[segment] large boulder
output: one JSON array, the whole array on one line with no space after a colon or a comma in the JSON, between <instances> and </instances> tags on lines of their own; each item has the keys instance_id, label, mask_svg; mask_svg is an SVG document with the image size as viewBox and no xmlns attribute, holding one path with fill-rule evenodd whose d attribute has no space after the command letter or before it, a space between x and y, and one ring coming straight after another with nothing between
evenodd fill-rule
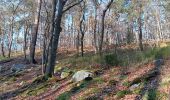
<instances>
[{"instance_id":1,"label":"large boulder","mask_svg":"<svg viewBox=\"0 0 170 100\"><path fill-rule=\"evenodd\" d=\"M26 69L26 65L22 64L13 64L11 68L12 73L13 72L17 72L22 71Z\"/></svg>"},{"instance_id":2,"label":"large boulder","mask_svg":"<svg viewBox=\"0 0 170 100\"><path fill-rule=\"evenodd\" d=\"M72 77L72 81L75 82L81 81L87 78L92 78L93 73L92 75L92 73L85 70L80 70L82 71L77 71Z\"/></svg>"}]
</instances>

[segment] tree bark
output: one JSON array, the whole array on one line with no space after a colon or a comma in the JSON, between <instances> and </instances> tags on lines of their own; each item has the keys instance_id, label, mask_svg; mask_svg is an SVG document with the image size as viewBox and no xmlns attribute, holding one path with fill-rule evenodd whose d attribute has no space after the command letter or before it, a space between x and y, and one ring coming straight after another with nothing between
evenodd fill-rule
<instances>
[{"instance_id":1,"label":"tree bark","mask_svg":"<svg viewBox=\"0 0 170 100\"><path fill-rule=\"evenodd\" d=\"M26 22L24 35L24 50L23 48L24 54L24 58L26 61L26 56L27 56L26 52L27 48L27 40L28 28L27 22Z\"/></svg>"},{"instance_id":2,"label":"tree bark","mask_svg":"<svg viewBox=\"0 0 170 100\"><path fill-rule=\"evenodd\" d=\"M3 57L5 57L4 46L4 33L1 28L0 26L0 35L2 35L0 39L1 45L1 52Z\"/></svg>"},{"instance_id":3,"label":"tree bark","mask_svg":"<svg viewBox=\"0 0 170 100\"><path fill-rule=\"evenodd\" d=\"M58 45L60 33L62 31L61 24L62 17L63 13L70 9L70 8L74 6L73 5L77 4L76 5L82 2L82 0L77 3L76 3L72 5L67 8L65 9L67 10L63 10L65 3L66 5L67 0L58 0L58 4L57 15L55 20L55 24L53 23L52 22L52 26L54 25L54 27L52 27L52 33L51 32L52 36L51 41L49 45L49 53L48 60L48 64L46 68L45 75L48 77L52 77L52 76L54 73L54 69L57 55L56 54L58 47ZM56 4L56 0L54 0L53 7L56 7L57 3ZM51 18L55 18L55 8L53 14L54 16ZM53 33L54 30L54 35Z\"/></svg>"},{"instance_id":4,"label":"tree bark","mask_svg":"<svg viewBox=\"0 0 170 100\"><path fill-rule=\"evenodd\" d=\"M85 18L84 14L85 12L85 4L84 2L83 7L81 7L82 11L82 13L80 21L80 25L81 39L81 55L83 58L84 54L84 40L85 30L85 26L83 22Z\"/></svg>"},{"instance_id":5,"label":"tree bark","mask_svg":"<svg viewBox=\"0 0 170 100\"><path fill-rule=\"evenodd\" d=\"M103 11L101 25L101 32L100 39L99 50L99 54L102 55L103 42L104 38L104 32L105 26L104 28L105 20L105 16L107 11L111 5L113 1L114 0L111 0L107 5Z\"/></svg>"},{"instance_id":6,"label":"tree bark","mask_svg":"<svg viewBox=\"0 0 170 100\"><path fill-rule=\"evenodd\" d=\"M39 0L38 14L39 15L35 16L35 22L33 26L32 35L32 39L30 45L30 63L36 64L34 63L36 63L35 58L35 51L37 38L39 23L40 16L41 10L41 8L42 0Z\"/></svg>"},{"instance_id":7,"label":"tree bark","mask_svg":"<svg viewBox=\"0 0 170 100\"><path fill-rule=\"evenodd\" d=\"M57 53L58 43L61 30L62 32L61 23L63 13L62 12L65 4L67 0L65 1L59 0L58 2L58 6L56 19L55 22L54 27L52 27L52 31L54 30L54 35L53 32L51 33L52 35L51 42L49 46L49 51L48 64L46 68L45 75L48 77L52 77L52 76L54 73L54 69L56 58L56 51ZM56 5L57 5L55 0L54 1L53 6L56 7ZM53 13L55 14L55 9ZM54 15L53 18L55 17Z\"/></svg>"},{"instance_id":8,"label":"tree bark","mask_svg":"<svg viewBox=\"0 0 170 100\"><path fill-rule=\"evenodd\" d=\"M139 29L139 46L141 51L143 51L143 47L142 38L143 37L142 34L143 36L142 29L142 20L141 15L142 17L142 13L140 10L140 14L138 19ZM139 9L141 10L141 8Z\"/></svg>"},{"instance_id":9,"label":"tree bark","mask_svg":"<svg viewBox=\"0 0 170 100\"><path fill-rule=\"evenodd\" d=\"M96 54L98 52L97 39L96 33L97 23L97 7L95 5L95 12L94 25L94 31L93 29L94 33L94 40L95 52Z\"/></svg>"},{"instance_id":10,"label":"tree bark","mask_svg":"<svg viewBox=\"0 0 170 100\"><path fill-rule=\"evenodd\" d=\"M14 15L13 15L11 23L9 35L8 40L9 40L8 47L8 58L12 57L11 56L11 52L13 41L13 27L14 19Z\"/></svg>"},{"instance_id":11,"label":"tree bark","mask_svg":"<svg viewBox=\"0 0 170 100\"><path fill-rule=\"evenodd\" d=\"M76 46L78 56L79 54L79 49L80 41L80 36L79 35L80 33L78 29L78 33L76 39Z\"/></svg>"}]
</instances>

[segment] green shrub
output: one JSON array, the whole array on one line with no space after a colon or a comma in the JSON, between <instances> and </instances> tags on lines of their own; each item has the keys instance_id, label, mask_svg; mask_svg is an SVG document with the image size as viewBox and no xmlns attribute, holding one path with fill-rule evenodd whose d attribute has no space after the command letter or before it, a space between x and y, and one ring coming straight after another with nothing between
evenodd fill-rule
<instances>
[{"instance_id":1,"label":"green shrub","mask_svg":"<svg viewBox=\"0 0 170 100\"><path fill-rule=\"evenodd\" d=\"M116 94L118 98L122 98L126 95L132 93L128 90L122 90L124 91L120 91Z\"/></svg>"},{"instance_id":2,"label":"green shrub","mask_svg":"<svg viewBox=\"0 0 170 100\"><path fill-rule=\"evenodd\" d=\"M150 89L148 92L148 100L156 100L156 90L154 89Z\"/></svg>"},{"instance_id":3,"label":"green shrub","mask_svg":"<svg viewBox=\"0 0 170 100\"><path fill-rule=\"evenodd\" d=\"M143 53L142 52L138 52L135 57L134 55L134 59L135 58L137 62L139 62L143 61L144 57Z\"/></svg>"},{"instance_id":4,"label":"green shrub","mask_svg":"<svg viewBox=\"0 0 170 100\"><path fill-rule=\"evenodd\" d=\"M67 91L68 92L65 92L59 95L56 99L57 100L69 100L71 96L71 93Z\"/></svg>"},{"instance_id":5,"label":"green shrub","mask_svg":"<svg viewBox=\"0 0 170 100\"><path fill-rule=\"evenodd\" d=\"M154 57L157 53L158 52L158 48L152 48L154 49L150 49L144 52L146 58Z\"/></svg>"},{"instance_id":6,"label":"green shrub","mask_svg":"<svg viewBox=\"0 0 170 100\"><path fill-rule=\"evenodd\" d=\"M9 58L1 56L0 57L0 61L6 60L10 59Z\"/></svg>"},{"instance_id":7,"label":"green shrub","mask_svg":"<svg viewBox=\"0 0 170 100\"><path fill-rule=\"evenodd\" d=\"M92 80L98 84L103 84L105 81L103 78L99 77L95 78Z\"/></svg>"},{"instance_id":8,"label":"green shrub","mask_svg":"<svg viewBox=\"0 0 170 100\"><path fill-rule=\"evenodd\" d=\"M170 47L164 47L166 48L161 48L158 52L159 57L158 55L158 57L166 58L166 57L170 56Z\"/></svg>"},{"instance_id":9,"label":"green shrub","mask_svg":"<svg viewBox=\"0 0 170 100\"><path fill-rule=\"evenodd\" d=\"M14 77L14 76L10 78L9 81L16 81L17 80L16 77Z\"/></svg>"},{"instance_id":10,"label":"green shrub","mask_svg":"<svg viewBox=\"0 0 170 100\"><path fill-rule=\"evenodd\" d=\"M105 59L104 57L106 64L108 64L114 66L114 65L118 65L119 63L119 62L118 58L116 54L109 54L105 55Z\"/></svg>"},{"instance_id":11,"label":"green shrub","mask_svg":"<svg viewBox=\"0 0 170 100\"><path fill-rule=\"evenodd\" d=\"M91 57L91 62L94 63L94 62L97 63L103 64L105 62L103 58L104 57L102 57L98 55L95 55Z\"/></svg>"}]
</instances>

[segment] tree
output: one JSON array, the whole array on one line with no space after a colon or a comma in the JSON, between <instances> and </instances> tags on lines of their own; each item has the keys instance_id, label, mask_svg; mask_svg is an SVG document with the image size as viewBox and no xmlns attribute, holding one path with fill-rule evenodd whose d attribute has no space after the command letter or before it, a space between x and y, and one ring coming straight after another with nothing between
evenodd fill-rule
<instances>
[{"instance_id":1,"label":"tree","mask_svg":"<svg viewBox=\"0 0 170 100\"><path fill-rule=\"evenodd\" d=\"M139 7L139 14L138 23L139 27L138 25L139 29L139 46L141 51L143 51L143 47L142 38L143 33L142 32L142 25L143 27L142 22L142 13L143 15L142 8L142 4L140 4Z\"/></svg>"},{"instance_id":2,"label":"tree","mask_svg":"<svg viewBox=\"0 0 170 100\"><path fill-rule=\"evenodd\" d=\"M97 13L98 9L97 11L99 5L97 1L95 0L93 0L94 10L94 24L93 28L94 26L93 30L94 34L93 32L94 36L93 34L94 41L95 53L99 52L98 51L97 40L96 32L97 34L96 30L97 32L96 28L97 30Z\"/></svg>"},{"instance_id":3,"label":"tree","mask_svg":"<svg viewBox=\"0 0 170 100\"><path fill-rule=\"evenodd\" d=\"M32 34L31 32L32 37L30 45L30 63L34 63L32 64L36 63L35 58L35 50L37 38L39 23L40 18L41 8L42 0L38 0L38 3L39 5L37 9L38 9L38 13L37 15L35 11L34 13L35 15L35 19L33 27L32 25L33 29L32 27Z\"/></svg>"},{"instance_id":4,"label":"tree","mask_svg":"<svg viewBox=\"0 0 170 100\"><path fill-rule=\"evenodd\" d=\"M48 64L46 68L45 74L47 77L51 77L52 76L54 72L54 68L56 60L56 53L58 46L59 38L61 30L62 32L61 23L62 17L64 12L68 11L69 9L82 2L83 0L80 1L72 5L71 5L64 9L64 7L68 0L58 0L58 5L57 9L58 7L57 11L56 9L57 13L55 21L55 25L53 22L52 25L53 26L55 27L52 27L50 35L51 33L52 37L50 40L49 49ZM56 7L57 4L56 4L55 0L54 0L53 7ZM52 11L54 11L53 14L55 14L55 10ZM56 16L53 16L53 20L54 18ZM54 30L54 35L53 33Z\"/></svg>"},{"instance_id":5,"label":"tree","mask_svg":"<svg viewBox=\"0 0 170 100\"><path fill-rule=\"evenodd\" d=\"M107 11L111 5L113 1L114 0L111 0L104 9L102 14L101 25L101 32L100 39L99 50L100 56L102 53L103 42L104 36L104 29L106 28L104 26L105 22L104 24L105 20L105 16Z\"/></svg>"},{"instance_id":6,"label":"tree","mask_svg":"<svg viewBox=\"0 0 170 100\"><path fill-rule=\"evenodd\" d=\"M81 14L80 25L81 39L81 55L83 58L84 54L84 48L83 50L84 46L84 42L85 28L86 28L85 25L84 20L85 22L85 2L83 2L83 6L79 9L81 9Z\"/></svg>"}]
</instances>

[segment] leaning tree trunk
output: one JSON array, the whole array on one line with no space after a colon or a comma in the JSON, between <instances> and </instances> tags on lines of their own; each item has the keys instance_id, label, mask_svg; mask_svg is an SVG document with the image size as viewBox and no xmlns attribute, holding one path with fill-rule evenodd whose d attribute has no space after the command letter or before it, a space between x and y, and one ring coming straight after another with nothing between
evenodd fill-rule
<instances>
[{"instance_id":1,"label":"leaning tree trunk","mask_svg":"<svg viewBox=\"0 0 170 100\"><path fill-rule=\"evenodd\" d=\"M41 8L41 6L42 0L37 1L39 2L38 14L39 15L35 16L35 22L33 26L32 33L32 39L30 45L30 63L34 63L32 64L36 63L35 58L35 50L37 38L39 23Z\"/></svg>"},{"instance_id":2,"label":"leaning tree trunk","mask_svg":"<svg viewBox=\"0 0 170 100\"><path fill-rule=\"evenodd\" d=\"M111 5L113 1L114 0L111 0L103 11L101 25L101 32L100 39L99 50L99 54L102 55L103 42L104 38L104 30L105 16L107 11Z\"/></svg>"}]
</instances>

